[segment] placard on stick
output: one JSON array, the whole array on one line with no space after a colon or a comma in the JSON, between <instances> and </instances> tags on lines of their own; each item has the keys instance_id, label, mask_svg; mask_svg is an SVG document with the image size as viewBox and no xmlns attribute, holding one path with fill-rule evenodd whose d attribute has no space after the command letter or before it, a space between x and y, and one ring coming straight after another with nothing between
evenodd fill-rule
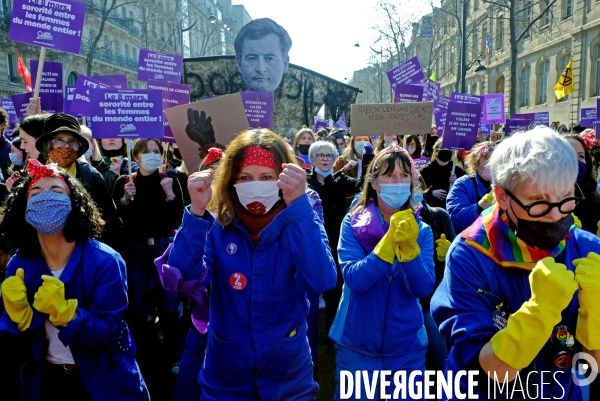
<instances>
[{"instance_id":1,"label":"placard on stick","mask_svg":"<svg viewBox=\"0 0 600 401\"><path fill-rule=\"evenodd\" d=\"M154 80L166 81L180 83L183 63L183 56L181 55L156 52L145 49L140 49L138 64L138 80L147 81L151 79Z\"/></svg>"},{"instance_id":2,"label":"placard on stick","mask_svg":"<svg viewBox=\"0 0 600 401\"><path fill-rule=\"evenodd\" d=\"M62 63L58 62L45 61L43 64L42 77L40 84L40 90L39 94L42 99L42 110L52 113L62 113L64 109L63 98L63 67ZM30 60L30 67L31 71L37 71L39 66L39 60ZM35 73L32 77L32 85L36 87L37 77Z\"/></svg>"},{"instance_id":3,"label":"placard on stick","mask_svg":"<svg viewBox=\"0 0 600 401\"><path fill-rule=\"evenodd\" d=\"M413 135L426 134L430 132L433 112L433 102L420 102L416 103L369 104L352 104L352 120L351 135L355 136L362 135L379 135L383 132L389 133L395 131L397 135Z\"/></svg>"},{"instance_id":4,"label":"placard on stick","mask_svg":"<svg viewBox=\"0 0 600 401\"><path fill-rule=\"evenodd\" d=\"M173 143L175 140L170 125L163 110L183 104L189 104L190 100L191 89L191 85L179 84L170 82L162 81L148 80L148 89L162 90L163 121L164 131L163 141Z\"/></svg>"},{"instance_id":5,"label":"placard on stick","mask_svg":"<svg viewBox=\"0 0 600 401\"><path fill-rule=\"evenodd\" d=\"M470 150L476 142L479 125L482 105L478 104L450 102L448 108L443 137L443 148L455 150Z\"/></svg>"}]
</instances>

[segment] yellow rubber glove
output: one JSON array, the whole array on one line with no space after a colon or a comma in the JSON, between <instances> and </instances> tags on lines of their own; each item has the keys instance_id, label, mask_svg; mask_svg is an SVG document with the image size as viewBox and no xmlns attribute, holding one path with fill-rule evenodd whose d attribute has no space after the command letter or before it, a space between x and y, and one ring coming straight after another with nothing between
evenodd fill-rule
<instances>
[{"instance_id":1,"label":"yellow rubber glove","mask_svg":"<svg viewBox=\"0 0 600 401\"><path fill-rule=\"evenodd\" d=\"M556 263L552 258L548 257L538 261L529 276L532 297L522 305L519 310L510 316L506 327L497 332L490 340L495 355L513 368L519 370L528 366L540 351L551 335L554 328L561 320L561 312L569 305L578 286L574 278L574 273L568 270L564 264Z\"/></svg>"},{"instance_id":2,"label":"yellow rubber glove","mask_svg":"<svg viewBox=\"0 0 600 401\"><path fill-rule=\"evenodd\" d=\"M398 212L391 216L390 223L388 230L376 246L373 252L381 259L391 264L393 264L396 256L395 249L397 246L394 236L397 227L401 220L400 213L403 212Z\"/></svg>"},{"instance_id":3,"label":"yellow rubber glove","mask_svg":"<svg viewBox=\"0 0 600 401\"><path fill-rule=\"evenodd\" d=\"M23 268L18 268L15 276L13 276L6 278L1 287L2 291L2 296L6 312L21 332L29 328L33 317L33 311L28 302L27 295L27 290L24 281L24 272Z\"/></svg>"},{"instance_id":4,"label":"yellow rubber glove","mask_svg":"<svg viewBox=\"0 0 600 401\"><path fill-rule=\"evenodd\" d=\"M582 224L579 218L573 213L571 213L572 216L574 220L574 223L578 229L582 229Z\"/></svg>"},{"instance_id":5,"label":"yellow rubber glove","mask_svg":"<svg viewBox=\"0 0 600 401\"><path fill-rule=\"evenodd\" d=\"M48 314L50 322L55 326L63 326L70 322L75 314L78 303L76 299L65 300L65 296L64 283L57 278L47 275L42 275L42 284L34 296L34 302L33 307L37 310L42 313Z\"/></svg>"},{"instance_id":6,"label":"yellow rubber glove","mask_svg":"<svg viewBox=\"0 0 600 401\"><path fill-rule=\"evenodd\" d=\"M600 237L600 220L597 224L598 229L597 232L597 236Z\"/></svg>"},{"instance_id":7,"label":"yellow rubber glove","mask_svg":"<svg viewBox=\"0 0 600 401\"><path fill-rule=\"evenodd\" d=\"M438 261L445 261L448 250L451 244L451 242L447 240L445 234L442 234L440 238L434 242L437 246L436 251Z\"/></svg>"},{"instance_id":8,"label":"yellow rubber glove","mask_svg":"<svg viewBox=\"0 0 600 401\"><path fill-rule=\"evenodd\" d=\"M487 203L491 205L494 203L494 196L493 191L490 191L490 192L483 196L482 199Z\"/></svg>"},{"instance_id":9,"label":"yellow rubber glove","mask_svg":"<svg viewBox=\"0 0 600 401\"><path fill-rule=\"evenodd\" d=\"M576 329L576 337L579 342L589 350L600 350L600 255L591 251L587 257L574 260L573 264L576 268L575 275L575 279L578 284L580 289L578 294L579 306L578 319Z\"/></svg>"},{"instance_id":10,"label":"yellow rubber glove","mask_svg":"<svg viewBox=\"0 0 600 401\"><path fill-rule=\"evenodd\" d=\"M397 257L400 262L408 262L414 260L420 253L420 248L417 242L417 240L419 233L419 227L417 222L411 209L405 210L395 214L399 220L394 236L396 245L395 252Z\"/></svg>"}]
</instances>

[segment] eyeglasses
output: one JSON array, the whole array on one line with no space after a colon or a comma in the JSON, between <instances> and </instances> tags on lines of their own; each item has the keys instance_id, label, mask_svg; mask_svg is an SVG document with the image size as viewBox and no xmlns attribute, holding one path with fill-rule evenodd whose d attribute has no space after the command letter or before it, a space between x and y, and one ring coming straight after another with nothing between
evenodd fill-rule
<instances>
[{"instance_id":1,"label":"eyeglasses","mask_svg":"<svg viewBox=\"0 0 600 401\"><path fill-rule=\"evenodd\" d=\"M332 154L324 154L318 153L316 156L318 160L325 161L329 161L334 159L334 155Z\"/></svg>"},{"instance_id":2,"label":"eyeglasses","mask_svg":"<svg viewBox=\"0 0 600 401\"><path fill-rule=\"evenodd\" d=\"M81 145L79 142L74 139L68 140L69 141L65 141L58 139L52 139L52 144L54 148L62 148L66 146L67 146L72 149L77 150L78 150Z\"/></svg>"},{"instance_id":3,"label":"eyeglasses","mask_svg":"<svg viewBox=\"0 0 600 401\"><path fill-rule=\"evenodd\" d=\"M576 191L579 191L580 196L575 196L563 199L562 201L555 203L544 201L535 202L525 205L511 193L508 189L504 189L508 196L512 199L523 209L527 212L530 217L535 218L541 217L547 215L555 206L563 214L568 214L572 213L579 202L586 200L581 190L577 184L575 184Z\"/></svg>"}]
</instances>

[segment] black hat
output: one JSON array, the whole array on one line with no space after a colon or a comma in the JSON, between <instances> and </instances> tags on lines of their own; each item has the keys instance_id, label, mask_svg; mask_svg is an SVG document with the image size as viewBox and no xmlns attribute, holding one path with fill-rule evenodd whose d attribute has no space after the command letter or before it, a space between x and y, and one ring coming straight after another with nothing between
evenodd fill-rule
<instances>
[{"instance_id":1,"label":"black hat","mask_svg":"<svg viewBox=\"0 0 600 401\"><path fill-rule=\"evenodd\" d=\"M52 114L45 121L42 135L36 140L36 149L41 152L43 152L44 147L43 145L54 138L56 134L63 132L71 133L81 145L78 150L78 156L82 156L89 148L89 144L86 138L81 135L81 128L77 119L71 115L63 114Z\"/></svg>"}]
</instances>

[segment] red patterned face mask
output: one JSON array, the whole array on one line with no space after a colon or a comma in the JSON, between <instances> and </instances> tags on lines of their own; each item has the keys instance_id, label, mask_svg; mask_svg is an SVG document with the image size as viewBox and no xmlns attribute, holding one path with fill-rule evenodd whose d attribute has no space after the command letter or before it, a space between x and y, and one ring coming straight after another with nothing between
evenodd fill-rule
<instances>
[{"instance_id":1,"label":"red patterned face mask","mask_svg":"<svg viewBox=\"0 0 600 401\"><path fill-rule=\"evenodd\" d=\"M258 215L266 214L277 202L280 198L279 193L279 188L276 179L272 181L254 181L237 184L234 185L240 202L249 212Z\"/></svg>"},{"instance_id":2,"label":"red patterned face mask","mask_svg":"<svg viewBox=\"0 0 600 401\"><path fill-rule=\"evenodd\" d=\"M51 161L58 164L59 167L66 169L70 167L78 158L78 153L76 150L69 148L56 148L51 150L48 155Z\"/></svg>"}]
</instances>

